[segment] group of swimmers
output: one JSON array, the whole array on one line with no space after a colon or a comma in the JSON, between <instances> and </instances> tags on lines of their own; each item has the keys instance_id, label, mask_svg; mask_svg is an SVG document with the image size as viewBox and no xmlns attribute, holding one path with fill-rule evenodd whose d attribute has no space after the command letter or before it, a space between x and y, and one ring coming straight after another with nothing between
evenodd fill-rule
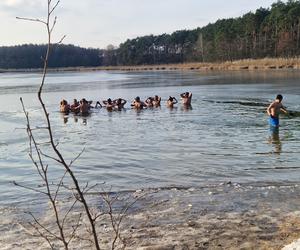
<instances>
[{"instance_id":1,"label":"group of swimmers","mask_svg":"<svg viewBox=\"0 0 300 250\"><path fill-rule=\"evenodd\" d=\"M118 111L122 110L127 102L125 99L120 98L113 100L110 97L106 100L102 101L102 105L98 100L95 106L92 106L92 101L88 101L84 98L78 102L77 99L74 99L73 104L70 105L65 99L60 102L60 112L65 113L73 112L77 114L88 115L91 108L100 108L105 107L108 111L112 111L116 110ZM282 102L283 96L280 94L278 94L273 102L269 106L267 109L267 112L269 116L269 123L271 127L279 128L279 114L282 112L287 113L287 110L283 107ZM138 95L131 103L131 107L137 110L140 110L146 108L153 108L161 106L161 97L156 95L153 97L149 97L143 102ZM182 104L186 107L191 107L192 93L187 92L180 94ZM176 98L170 95L166 103L166 107L173 108L178 102Z\"/></svg>"},{"instance_id":2,"label":"group of swimmers","mask_svg":"<svg viewBox=\"0 0 300 250\"><path fill-rule=\"evenodd\" d=\"M110 98L101 102L97 101L95 106L91 105L93 101L88 101L84 98L79 101L76 99L74 99L72 104L70 104L65 100L60 101L60 111L63 113L67 113L72 112L77 114L88 115L91 108L100 108L104 107L110 112L115 110L120 112L124 107L127 102L125 99L120 98L113 100ZM131 102L131 107L137 110L140 110L146 108L152 108L161 106L161 97L156 95L153 97L149 97L143 102L138 95L135 99ZM182 104L187 107L191 107L192 93L188 92L180 94ZM173 96L169 96L168 100L166 102L166 107L173 108L176 103L178 103L177 99Z\"/></svg>"}]
</instances>

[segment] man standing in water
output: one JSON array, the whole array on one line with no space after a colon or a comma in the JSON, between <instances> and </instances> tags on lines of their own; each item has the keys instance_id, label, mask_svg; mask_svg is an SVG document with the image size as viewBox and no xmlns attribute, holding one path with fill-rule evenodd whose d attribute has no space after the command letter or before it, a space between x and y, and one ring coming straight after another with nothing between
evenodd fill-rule
<instances>
[{"instance_id":1,"label":"man standing in water","mask_svg":"<svg viewBox=\"0 0 300 250\"><path fill-rule=\"evenodd\" d=\"M183 105L188 107L191 106L192 93L186 92L184 93L183 93L179 96L181 96L181 100Z\"/></svg>"},{"instance_id":2,"label":"man standing in water","mask_svg":"<svg viewBox=\"0 0 300 250\"><path fill-rule=\"evenodd\" d=\"M281 111L285 113L287 113L287 110L283 107L282 102L283 96L279 94L276 97L275 101L271 103L267 109L267 112L270 117L269 120L270 126L277 128L279 127L279 115Z\"/></svg>"}]
</instances>

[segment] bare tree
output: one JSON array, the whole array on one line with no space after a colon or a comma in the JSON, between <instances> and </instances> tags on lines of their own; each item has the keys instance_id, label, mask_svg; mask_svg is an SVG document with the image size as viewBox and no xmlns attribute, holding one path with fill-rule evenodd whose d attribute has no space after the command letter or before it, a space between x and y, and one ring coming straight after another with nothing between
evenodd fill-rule
<instances>
[{"instance_id":1,"label":"bare tree","mask_svg":"<svg viewBox=\"0 0 300 250\"><path fill-rule=\"evenodd\" d=\"M127 214L128 209L136 202L146 194L135 197L120 197L120 195L111 196L110 192L97 191L96 195L100 194L99 205L100 208L93 208L86 197L94 191L98 185L90 185L87 183L80 185L72 168L73 164L81 155L84 151L84 149L73 159L69 162L64 158L54 137L49 114L43 98L43 89L48 71L49 56L51 52L51 48L60 44L63 40L64 36L56 43L52 43L52 34L56 24L57 18L52 16L60 1L53 3L52 0L45 0L47 3L47 15L46 20L22 17L17 17L17 19L39 23L46 27L47 35L47 49L43 60L44 64L41 82L37 93L38 99L40 104L45 125L37 127L32 125L29 112L27 112L22 98L20 98L27 125L26 129L29 140L29 156L42 183L37 186L29 186L14 182L16 186L24 188L42 195L46 196L51 206L50 212L55 219L56 229L39 219L32 211L27 213L32 217L33 221L29 223L35 231L36 235L44 239L48 244L51 249L56 249L59 241L64 249L70 249L70 243L76 240L81 242L85 241L92 247L96 249L100 249L99 236L97 229L97 223L105 214L110 224L112 235L110 235L111 241L111 249L115 249L119 246L124 249L126 246L126 242L121 236L121 224ZM61 174L58 180L49 173L50 163L58 165L61 172ZM46 142L39 137L41 131L46 133L49 141ZM62 202L67 196L71 197L68 202ZM118 206L118 212L113 211ZM83 230L88 234L82 234Z\"/></svg>"},{"instance_id":2,"label":"bare tree","mask_svg":"<svg viewBox=\"0 0 300 250\"><path fill-rule=\"evenodd\" d=\"M78 201L83 206L86 217L87 216L91 233L93 237L93 242L96 249L100 249L96 227L96 221L97 217L94 216L91 211L88 203L85 197L85 192L91 188L87 185L83 188L81 188L75 175L71 168L72 163L80 156L77 157L69 163L64 158L58 148L58 144L55 143L49 115L42 96L43 90L48 69L49 56L53 45L61 43L63 41L64 37L58 42L52 45L52 34L56 24L57 19L56 15L52 21L53 14L60 2L59 0L55 3L51 0L47 0L47 15L46 20L22 17L16 17L18 19L40 23L45 26L47 33L47 48L46 53L43 59L44 64L41 83L38 92L38 99L42 109L46 125L44 128L37 128L40 129L44 129L48 132L50 146L54 155L44 153L36 140L33 132L34 128L31 127L29 116L25 109L22 98L21 100L23 108L27 121L27 131L30 143L30 151L29 155L39 174L45 185L46 191L40 191L39 189L31 188L32 190L46 195L50 200L56 219L56 224L59 230L59 237L48 230L32 215L37 225L36 228L39 233L43 236L45 235L40 230L46 231L51 236L63 242L65 249L68 249L68 244L74 236L76 227L75 227L70 239L67 240L64 230L64 223L71 209L67 213L62 219L60 218L56 203L58 194L63 185L63 181L68 174L74 186L74 190L76 199L71 208L72 209ZM45 165L44 158L53 160L62 166L65 172L56 186L56 190L52 191L48 178L48 165ZM51 245L49 237L45 236L46 241ZM14 183L17 185L22 186L16 183Z\"/></svg>"}]
</instances>

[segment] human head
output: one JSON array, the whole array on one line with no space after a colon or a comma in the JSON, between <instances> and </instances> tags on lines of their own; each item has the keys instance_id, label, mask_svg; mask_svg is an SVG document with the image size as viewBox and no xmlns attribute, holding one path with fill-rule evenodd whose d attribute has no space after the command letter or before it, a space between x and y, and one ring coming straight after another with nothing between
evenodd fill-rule
<instances>
[{"instance_id":1,"label":"human head","mask_svg":"<svg viewBox=\"0 0 300 250\"><path fill-rule=\"evenodd\" d=\"M158 100L159 98L156 94L154 97L154 100Z\"/></svg>"},{"instance_id":2,"label":"human head","mask_svg":"<svg viewBox=\"0 0 300 250\"><path fill-rule=\"evenodd\" d=\"M280 100L278 101L281 102L283 98L284 97L280 94L279 93L276 97L276 100Z\"/></svg>"},{"instance_id":3,"label":"human head","mask_svg":"<svg viewBox=\"0 0 300 250\"><path fill-rule=\"evenodd\" d=\"M108 98L107 101L110 105L112 102L111 98Z\"/></svg>"},{"instance_id":4,"label":"human head","mask_svg":"<svg viewBox=\"0 0 300 250\"><path fill-rule=\"evenodd\" d=\"M171 96L170 95L168 100L170 101L173 101L173 97Z\"/></svg>"},{"instance_id":5,"label":"human head","mask_svg":"<svg viewBox=\"0 0 300 250\"><path fill-rule=\"evenodd\" d=\"M135 99L135 101L140 102L140 97L138 95Z\"/></svg>"},{"instance_id":6,"label":"human head","mask_svg":"<svg viewBox=\"0 0 300 250\"><path fill-rule=\"evenodd\" d=\"M121 104L122 103L122 99L120 98L117 99L117 104Z\"/></svg>"},{"instance_id":7,"label":"human head","mask_svg":"<svg viewBox=\"0 0 300 250\"><path fill-rule=\"evenodd\" d=\"M67 101L63 99L60 104L63 105L67 105Z\"/></svg>"}]
</instances>

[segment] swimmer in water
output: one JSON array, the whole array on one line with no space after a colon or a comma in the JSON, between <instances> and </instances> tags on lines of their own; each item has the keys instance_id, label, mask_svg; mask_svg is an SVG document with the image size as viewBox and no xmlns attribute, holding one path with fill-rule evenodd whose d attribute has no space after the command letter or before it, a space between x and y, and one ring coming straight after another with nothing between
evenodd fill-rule
<instances>
[{"instance_id":1,"label":"swimmer in water","mask_svg":"<svg viewBox=\"0 0 300 250\"><path fill-rule=\"evenodd\" d=\"M156 95L155 95L152 102L153 102L153 106L155 107L159 107L161 102L161 97L160 97Z\"/></svg>"},{"instance_id":2,"label":"swimmer in water","mask_svg":"<svg viewBox=\"0 0 300 250\"><path fill-rule=\"evenodd\" d=\"M83 99L81 99L78 106L74 108L75 112L79 113L77 112L80 112L82 116L83 115L89 115L90 104L89 103L84 97Z\"/></svg>"},{"instance_id":3,"label":"swimmer in water","mask_svg":"<svg viewBox=\"0 0 300 250\"><path fill-rule=\"evenodd\" d=\"M112 98L109 98L105 101L104 99L103 103L105 106L108 112L109 110L109 112L113 111L114 106L115 108L115 103L110 99Z\"/></svg>"},{"instance_id":4,"label":"swimmer in water","mask_svg":"<svg viewBox=\"0 0 300 250\"><path fill-rule=\"evenodd\" d=\"M174 104L178 103L177 99L175 97L169 96L169 98L166 103L167 107L172 108L174 107Z\"/></svg>"},{"instance_id":5,"label":"swimmer in water","mask_svg":"<svg viewBox=\"0 0 300 250\"><path fill-rule=\"evenodd\" d=\"M193 93L186 92L184 93L183 93L180 95L181 97L182 104L185 106L191 106L192 94Z\"/></svg>"},{"instance_id":6,"label":"swimmer in water","mask_svg":"<svg viewBox=\"0 0 300 250\"><path fill-rule=\"evenodd\" d=\"M154 100L153 97L149 97L145 100L144 104L145 103L148 108L152 108L154 106L153 103Z\"/></svg>"},{"instance_id":7,"label":"swimmer in water","mask_svg":"<svg viewBox=\"0 0 300 250\"><path fill-rule=\"evenodd\" d=\"M68 113L70 110L70 106L67 101L63 99L60 103L60 112L64 113Z\"/></svg>"},{"instance_id":8,"label":"swimmer in water","mask_svg":"<svg viewBox=\"0 0 300 250\"><path fill-rule=\"evenodd\" d=\"M119 98L113 101L114 105L115 103L115 107L118 111L122 111L120 110L124 109L124 107L127 102L127 101L121 98Z\"/></svg>"},{"instance_id":9,"label":"swimmer in water","mask_svg":"<svg viewBox=\"0 0 300 250\"><path fill-rule=\"evenodd\" d=\"M74 98L73 103L70 107L71 112L76 112L74 113L79 112L79 110L75 108L77 107L81 104L76 100L78 99L75 99Z\"/></svg>"},{"instance_id":10,"label":"swimmer in water","mask_svg":"<svg viewBox=\"0 0 300 250\"><path fill-rule=\"evenodd\" d=\"M144 108L145 106L146 108L146 104L145 103L141 101L139 96L137 96L132 103L131 106L132 107L135 109L140 110Z\"/></svg>"},{"instance_id":11,"label":"swimmer in water","mask_svg":"<svg viewBox=\"0 0 300 250\"><path fill-rule=\"evenodd\" d=\"M276 97L275 101L272 102L267 109L267 112L270 117L269 120L270 125L274 127L279 127L279 116L280 112L288 113L286 109L283 107L282 102L283 96L280 94L279 93Z\"/></svg>"}]
</instances>

